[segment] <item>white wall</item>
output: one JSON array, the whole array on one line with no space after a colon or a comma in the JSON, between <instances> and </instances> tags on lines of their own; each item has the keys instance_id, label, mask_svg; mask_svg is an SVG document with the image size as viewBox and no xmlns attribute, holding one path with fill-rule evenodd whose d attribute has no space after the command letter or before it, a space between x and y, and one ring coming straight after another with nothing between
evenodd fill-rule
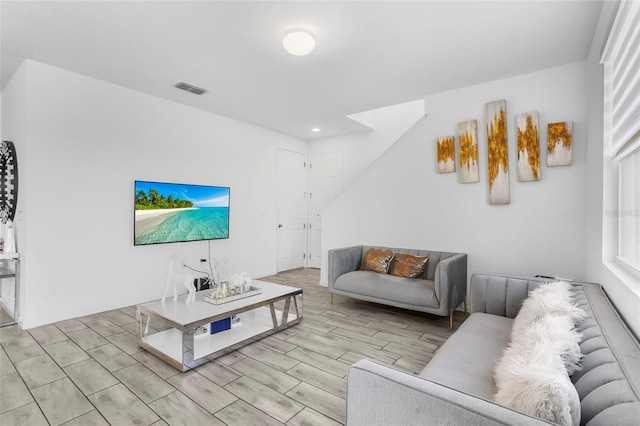
<instances>
[{"instance_id":1,"label":"white wall","mask_svg":"<svg viewBox=\"0 0 640 426\"><path fill-rule=\"evenodd\" d=\"M567 275L580 279L586 279L585 255L586 133L586 64L582 62L561 67L427 96L425 100L427 119L393 146L347 188L338 199L323 211L322 264L322 281L326 282L327 251L331 248L360 244L365 244L468 253L468 275L480 271L524 274ZM546 147L546 123L558 121L574 121L574 143L573 166L548 168L542 158L541 182L516 182L515 114L539 110L541 148ZM485 103L501 99L507 99L510 165L511 205L493 206L488 204L486 135L484 113ZM480 163L480 183L459 184L457 174L437 174L435 142L436 137L456 134L456 123L470 119L478 119Z\"/></svg>"},{"instance_id":2,"label":"white wall","mask_svg":"<svg viewBox=\"0 0 640 426\"><path fill-rule=\"evenodd\" d=\"M309 150L310 154L333 152L343 152L344 187L348 186L381 155L420 119L424 116L424 100L418 100L351 115L355 119L360 119L373 129L370 131L314 140L309 142Z\"/></svg>"},{"instance_id":3,"label":"white wall","mask_svg":"<svg viewBox=\"0 0 640 426\"><path fill-rule=\"evenodd\" d=\"M603 132L604 100L604 66L600 64L601 55L618 5L612 2L604 2L601 14L588 59L588 119L587 165L589 172L587 176L587 186L589 190L586 212L587 258L587 280L602 283L607 293L637 336L640 336L640 285L634 277L615 265L613 260L616 250L617 210L616 184L617 174L611 165L604 159L608 157L604 144Z\"/></svg>"},{"instance_id":4,"label":"white wall","mask_svg":"<svg viewBox=\"0 0 640 426\"><path fill-rule=\"evenodd\" d=\"M235 270L246 271L256 277L275 273L276 227L275 205L276 151L280 147L306 152L306 142L274 132L35 62L26 61L3 92L3 138L13 140L19 149L21 207L25 221L17 223L19 249L23 259L23 300L28 300L20 317L25 328L160 298L164 287L164 274L168 257L175 254L184 258L190 266L201 267L198 259L207 257L208 242L195 242L133 247L133 188L135 179L223 186L231 186L230 240L211 241L212 257L227 257ZM17 106L26 109L24 117L14 117Z\"/></svg>"},{"instance_id":5,"label":"white wall","mask_svg":"<svg viewBox=\"0 0 640 426\"><path fill-rule=\"evenodd\" d=\"M2 135L2 139L11 141L22 140L26 137L26 103L27 85L26 76L23 72L15 75L12 81L12 85L5 87L1 94L0 101ZM1 284L1 296L5 304L5 308L16 318L14 314L15 307L13 301L16 295L15 291L21 292L14 285L14 280L4 279ZM24 222L21 220L24 203L24 198L20 193L18 197L17 216L13 219L17 222L15 227L17 243L20 243L22 234L20 229L24 227ZM22 145L15 144L16 152L18 160L18 170L20 174L19 189L24 183L22 176L27 166L19 160L24 157L25 152ZM6 224L0 224L0 234L6 239ZM3 131L6 127L9 131L7 132Z\"/></svg>"}]
</instances>

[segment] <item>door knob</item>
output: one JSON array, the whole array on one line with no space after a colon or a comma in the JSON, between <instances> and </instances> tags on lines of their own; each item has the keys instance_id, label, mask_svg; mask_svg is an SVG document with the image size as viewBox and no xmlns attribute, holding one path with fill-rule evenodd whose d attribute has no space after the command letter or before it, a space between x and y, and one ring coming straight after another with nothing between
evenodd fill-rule
<instances>
[{"instance_id":1,"label":"door knob","mask_svg":"<svg viewBox=\"0 0 640 426\"><path fill-rule=\"evenodd\" d=\"M278 224L278 227L281 228L284 226L282 224Z\"/></svg>"}]
</instances>

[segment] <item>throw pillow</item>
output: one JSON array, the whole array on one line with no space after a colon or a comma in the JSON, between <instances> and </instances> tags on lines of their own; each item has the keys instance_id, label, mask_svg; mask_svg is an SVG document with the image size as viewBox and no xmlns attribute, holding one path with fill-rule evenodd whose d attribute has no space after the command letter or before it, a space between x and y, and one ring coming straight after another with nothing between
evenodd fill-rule
<instances>
[{"instance_id":1,"label":"throw pillow","mask_svg":"<svg viewBox=\"0 0 640 426\"><path fill-rule=\"evenodd\" d=\"M396 276L410 278L423 278L426 268L427 263L429 258L426 256L413 256L413 255L397 253L394 259L389 274Z\"/></svg>"},{"instance_id":2,"label":"throw pillow","mask_svg":"<svg viewBox=\"0 0 640 426\"><path fill-rule=\"evenodd\" d=\"M519 335L512 338L512 345L518 345L524 348L534 347L538 345L543 345L551 352L559 355L569 376L582 368L581 364L582 354L579 344L583 335L575 329L573 320L568 315L559 315L549 314L537 319Z\"/></svg>"},{"instance_id":3,"label":"throw pillow","mask_svg":"<svg viewBox=\"0 0 640 426\"><path fill-rule=\"evenodd\" d=\"M497 365L494 374L497 390L495 397L495 402L521 412L547 421L565 426L579 426L581 417L579 396L568 376L560 356L554 353L543 343L530 348L519 345L513 345L508 348Z\"/></svg>"},{"instance_id":4,"label":"throw pillow","mask_svg":"<svg viewBox=\"0 0 640 426\"><path fill-rule=\"evenodd\" d=\"M377 272L380 273L387 273L392 259L393 259L395 252L388 250L370 249L365 256L361 264L360 270Z\"/></svg>"},{"instance_id":5,"label":"throw pillow","mask_svg":"<svg viewBox=\"0 0 640 426\"><path fill-rule=\"evenodd\" d=\"M561 315L565 315L572 319L574 323L584 319L586 315L584 311L575 305L572 301L572 294L568 283L561 281L559 282L546 283L531 291L528 296L524 301L522 306L513 323L511 335L512 340L523 332L526 327L533 323L536 319L548 314Z\"/></svg>"}]
</instances>

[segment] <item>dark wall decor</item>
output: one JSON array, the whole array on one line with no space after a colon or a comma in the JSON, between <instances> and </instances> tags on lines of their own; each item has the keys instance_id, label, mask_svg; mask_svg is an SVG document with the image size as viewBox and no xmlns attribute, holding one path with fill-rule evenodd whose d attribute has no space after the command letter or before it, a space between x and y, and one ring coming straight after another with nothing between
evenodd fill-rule
<instances>
[{"instance_id":1,"label":"dark wall decor","mask_svg":"<svg viewBox=\"0 0 640 426\"><path fill-rule=\"evenodd\" d=\"M18 171L16 151L13 142L7 141L2 141L0 145L0 222L5 223L14 219L17 205L18 187Z\"/></svg>"}]
</instances>

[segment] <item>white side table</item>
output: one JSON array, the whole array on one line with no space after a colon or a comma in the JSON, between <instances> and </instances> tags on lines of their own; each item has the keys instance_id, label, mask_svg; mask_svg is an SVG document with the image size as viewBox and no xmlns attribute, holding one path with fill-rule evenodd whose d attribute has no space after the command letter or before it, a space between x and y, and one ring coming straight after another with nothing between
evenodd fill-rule
<instances>
[{"instance_id":1,"label":"white side table","mask_svg":"<svg viewBox=\"0 0 640 426\"><path fill-rule=\"evenodd\" d=\"M19 278L20 266L19 253L8 253L0 252L0 302L3 306L4 310L9 312L12 307L12 318L11 320L0 323L0 327L3 327L16 324L17 323L19 307L19 295L20 291ZM5 296L3 289L4 289L4 279L13 279L13 291L9 291Z\"/></svg>"}]
</instances>

